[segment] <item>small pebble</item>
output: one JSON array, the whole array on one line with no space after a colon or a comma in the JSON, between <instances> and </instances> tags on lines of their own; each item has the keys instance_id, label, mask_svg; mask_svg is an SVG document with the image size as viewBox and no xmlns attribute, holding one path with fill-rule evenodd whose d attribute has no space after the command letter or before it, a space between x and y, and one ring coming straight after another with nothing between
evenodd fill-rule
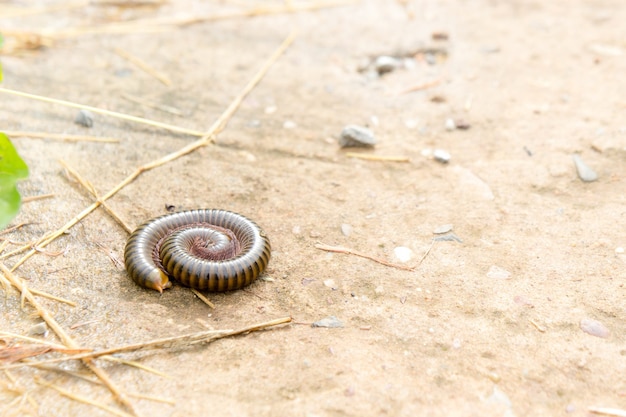
<instances>
[{"instance_id":1,"label":"small pebble","mask_svg":"<svg viewBox=\"0 0 626 417\"><path fill-rule=\"evenodd\" d=\"M343 322L338 319L338 318L334 316L330 316L315 322L313 324L312 322L312 327L336 328L340 328L344 326Z\"/></svg>"},{"instance_id":2,"label":"small pebble","mask_svg":"<svg viewBox=\"0 0 626 417\"><path fill-rule=\"evenodd\" d=\"M447 118L445 122L445 126L446 130L451 131L455 130L456 128L456 124L454 120L450 118Z\"/></svg>"},{"instance_id":3,"label":"small pebble","mask_svg":"<svg viewBox=\"0 0 626 417\"><path fill-rule=\"evenodd\" d=\"M343 235L347 237L351 235L353 229L351 225L347 224L342 224L341 227L341 231Z\"/></svg>"},{"instance_id":4,"label":"small pebble","mask_svg":"<svg viewBox=\"0 0 626 417\"><path fill-rule=\"evenodd\" d=\"M413 256L413 254L412 250L406 247L396 247L394 250L394 256L401 262L407 262L411 260Z\"/></svg>"},{"instance_id":5,"label":"small pebble","mask_svg":"<svg viewBox=\"0 0 626 417\"><path fill-rule=\"evenodd\" d=\"M504 269L494 265L493 266L492 265L487 273L487 277L497 279L509 279L511 275L512 274L508 271Z\"/></svg>"},{"instance_id":6,"label":"small pebble","mask_svg":"<svg viewBox=\"0 0 626 417\"><path fill-rule=\"evenodd\" d=\"M46 335L48 331L47 326L45 322L41 322L39 323L34 325L29 328L28 333L29 336L41 335L45 336Z\"/></svg>"},{"instance_id":7,"label":"small pebble","mask_svg":"<svg viewBox=\"0 0 626 417\"><path fill-rule=\"evenodd\" d=\"M297 125L294 121L288 120L283 123L283 128L286 129L293 129L297 127Z\"/></svg>"},{"instance_id":8,"label":"small pebble","mask_svg":"<svg viewBox=\"0 0 626 417\"><path fill-rule=\"evenodd\" d=\"M355 125L347 125L342 131L339 140L339 145L342 147L370 147L375 145L376 143L373 132L369 129L361 126Z\"/></svg>"},{"instance_id":9,"label":"small pebble","mask_svg":"<svg viewBox=\"0 0 626 417\"><path fill-rule=\"evenodd\" d=\"M623 254L625 253L625 249L622 247L618 247L615 249L615 253L618 254Z\"/></svg>"},{"instance_id":10,"label":"small pebble","mask_svg":"<svg viewBox=\"0 0 626 417\"><path fill-rule=\"evenodd\" d=\"M323 281L324 285L334 290L335 289L337 288L336 285L335 281L332 279L328 279Z\"/></svg>"},{"instance_id":11,"label":"small pebble","mask_svg":"<svg viewBox=\"0 0 626 417\"><path fill-rule=\"evenodd\" d=\"M382 286L377 286L375 289L375 293L379 295L384 293L384 287Z\"/></svg>"},{"instance_id":12,"label":"small pebble","mask_svg":"<svg viewBox=\"0 0 626 417\"><path fill-rule=\"evenodd\" d=\"M433 152L433 156L435 160L443 164L447 164L450 160L451 156L450 153L442 149L435 149Z\"/></svg>"},{"instance_id":13,"label":"small pebble","mask_svg":"<svg viewBox=\"0 0 626 417\"><path fill-rule=\"evenodd\" d=\"M587 318L583 318L580 322L580 329L584 332L593 336L604 338L608 338L611 332L601 322L591 319Z\"/></svg>"},{"instance_id":14,"label":"small pebble","mask_svg":"<svg viewBox=\"0 0 626 417\"><path fill-rule=\"evenodd\" d=\"M433 231L434 234L443 234L452 231L453 227L453 225L451 224L445 224L435 228Z\"/></svg>"},{"instance_id":15,"label":"small pebble","mask_svg":"<svg viewBox=\"0 0 626 417\"><path fill-rule=\"evenodd\" d=\"M379 76L393 71L397 69L402 66L402 61L394 57L388 56L383 55L376 58L374 63L374 67Z\"/></svg>"},{"instance_id":16,"label":"small pebble","mask_svg":"<svg viewBox=\"0 0 626 417\"><path fill-rule=\"evenodd\" d=\"M441 236L436 236L431 240L436 241L455 241L461 243L463 243L461 239L453 233L448 233L450 234L439 235Z\"/></svg>"},{"instance_id":17,"label":"small pebble","mask_svg":"<svg viewBox=\"0 0 626 417\"><path fill-rule=\"evenodd\" d=\"M93 125L93 120L94 116L91 112L87 110L81 109L77 114L74 120L76 124L86 127L91 128Z\"/></svg>"},{"instance_id":18,"label":"small pebble","mask_svg":"<svg viewBox=\"0 0 626 417\"><path fill-rule=\"evenodd\" d=\"M595 171L583 162L579 155L575 154L572 157L577 170L578 175L581 180L585 182L592 182L598 179L598 176Z\"/></svg>"}]
</instances>

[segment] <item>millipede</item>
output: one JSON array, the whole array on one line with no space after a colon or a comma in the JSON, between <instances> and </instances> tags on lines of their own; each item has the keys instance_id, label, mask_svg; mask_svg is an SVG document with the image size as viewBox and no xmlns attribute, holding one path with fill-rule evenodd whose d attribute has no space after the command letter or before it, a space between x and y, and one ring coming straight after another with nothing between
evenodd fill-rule
<instances>
[{"instance_id":1,"label":"millipede","mask_svg":"<svg viewBox=\"0 0 626 417\"><path fill-rule=\"evenodd\" d=\"M263 231L256 223L244 216L230 211L213 209L199 209L163 215L141 225L130 235L124 251L125 265L128 274L138 285L162 292L172 286L171 277L186 286L201 290L224 291L239 289L255 281L265 270L270 260L271 248L269 240Z\"/></svg>"}]
</instances>

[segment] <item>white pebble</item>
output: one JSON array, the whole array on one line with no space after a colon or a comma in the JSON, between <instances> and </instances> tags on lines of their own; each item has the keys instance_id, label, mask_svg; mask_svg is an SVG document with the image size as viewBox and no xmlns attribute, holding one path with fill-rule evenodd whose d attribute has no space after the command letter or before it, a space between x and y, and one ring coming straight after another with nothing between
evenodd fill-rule
<instances>
[{"instance_id":1,"label":"white pebble","mask_svg":"<svg viewBox=\"0 0 626 417\"><path fill-rule=\"evenodd\" d=\"M618 254L624 254L625 251L623 247L618 247L615 249L615 253Z\"/></svg>"},{"instance_id":2,"label":"white pebble","mask_svg":"<svg viewBox=\"0 0 626 417\"><path fill-rule=\"evenodd\" d=\"M334 280L332 279L328 279L323 281L324 285L330 288L335 289L336 289L336 284Z\"/></svg>"},{"instance_id":3,"label":"white pebble","mask_svg":"<svg viewBox=\"0 0 626 417\"><path fill-rule=\"evenodd\" d=\"M433 152L433 156L435 160L441 163L445 164L449 162L451 158L451 157L450 153L442 149L435 149Z\"/></svg>"},{"instance_id":4,"label":"white pebble","mask_svg":"<svg viewBox=\"0 0 626 417\"><path fill-rule=\"evenodd\" d=\"M583 318L580 322L580 327L582 331L593 336L604 338L609 338L610 332L606 326L599 321L588 318Z\"/></svg>"},{"instance_id":5,"label":"white pebble","mask_svg":"<svg viewBox=\"0 0 626 417\"><path fill-rule=\"evenodd\" d=\"M288 120L283 123L283 128L288 129L293 129L297 127L297 125L294 121Z\"/></svg>"},{"instance_id":6,"label":"white pebble","mask_svg":"<svg viewBox=\"0 0 626 417\"><path fill-rule=\"evenodd\" d=\"M399 261L404 263L409 261L413 258L413 254L412 250L406 247L396 247L394 250L394 255Z\"/></svg>"},{"instance_id":7,"label":"white pebble","mask_svg":"<svg viewBox=\"0 0 626 417\"><path fill-rule=\"evenodd\" d=\"M351 235L353 229L351 225L347 224L342 224L341 227L342 234L347 237Z\"/></svg>"},{"instance_id":8,"label":"white pebble","mask_svg":"<svg viewBox=\"0 0 626 417\"><path fill-rule=\"evenodd\" d=\"M444 234L449 232L453 230L453 225L451 224L443 224L445 225L441 225L435 228L433 231L434 234Z\"/></svg>"},{"instance_id":9,"label":"white pebble","mask_svg":"<svg viewBox=\"0 0 626 417\"><path fill-rule=\"evenodd\" d=\"M445 122L445 126L446 130L451 131L455 130L456 128L456 124L454 120L450 118L447 118Z\"/></svg>"},{"instance_id":10,"label":"white pebble","mask_svg":"<svg viewBox=\"0 0 626 417\"><path fill-rule=\"evenodd\" d=\"M578 175L581 180L585 182L590 182L594 181L598 179L598 175L593 169L586 165L579 155L574 154L572 157L577 170Z\"/></svg>"}]
</instances>

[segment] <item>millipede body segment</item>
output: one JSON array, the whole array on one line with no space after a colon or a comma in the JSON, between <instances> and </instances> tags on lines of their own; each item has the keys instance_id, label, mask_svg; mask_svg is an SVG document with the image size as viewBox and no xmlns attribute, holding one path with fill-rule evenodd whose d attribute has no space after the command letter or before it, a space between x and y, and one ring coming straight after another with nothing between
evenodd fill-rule
<instances>
[{"instance_id":1,"label":"millipede body segment","mask_svg":"<svg viewBox=\"0 0 626 417\"><path fill-rule=\"evenodd\" d=\"M126 270L132 279L141 286L159 291L171 287L170 276L187 286L202 290L223 291L238 289L250 284L265 270L270 259L271 253L270 242L258 225L251 220L239 214L224 210L208 209L200 209L169 214L154 219L140 226L132 233L127 242L124 253Z\"/></svg>"}]
</instances>

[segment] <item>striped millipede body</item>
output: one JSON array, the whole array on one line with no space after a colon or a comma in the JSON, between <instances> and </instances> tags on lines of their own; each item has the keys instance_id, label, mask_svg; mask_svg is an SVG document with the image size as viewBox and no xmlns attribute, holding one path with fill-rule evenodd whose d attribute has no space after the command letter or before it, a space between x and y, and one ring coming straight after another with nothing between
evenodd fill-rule
<instances>
[{"instance_id":1,"label":"striped millipede body","mask_svg":"<svg viewBox=\"0 0 626 417\"><path fill-rule=\"evenodd\" d=\"M141 286L159 291L171 287L170 277L192 288L213 291L224 291L242 288L255 280L265 269L270 259L271 249L269 241L262 230L251 220L239 214L223 210L209 209L201 209L181 212L165 215L152 220L140 226L132 233L127 242L124 253L126 270L132 279Z\"/></svg>"}]
</instances>

